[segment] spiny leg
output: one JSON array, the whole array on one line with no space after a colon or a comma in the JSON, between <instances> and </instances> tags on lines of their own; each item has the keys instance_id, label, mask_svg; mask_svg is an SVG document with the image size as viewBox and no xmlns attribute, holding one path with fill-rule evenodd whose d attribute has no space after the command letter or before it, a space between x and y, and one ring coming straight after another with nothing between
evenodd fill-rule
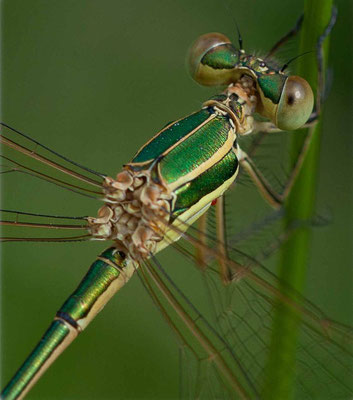
<instances>
[{"instance_id":1,"label":"spiny leg","mask_svg":"<svg viewBox=\"0 0 353 400\"><path fill-rule=\"evenodd\" d=\"M271 187L269 183L256 166L249 155L241 150L239 153L239 161L255 184L266 201L274 208L279 208L288 196L292 188L304 161L312 139L314 130L312 128L317 122L320 116L322 99L322 93L324 92L323 61L323 43L331 31L336 21L337 13L336 7L333 7L331 17L329 22L323 33L319 36L316 47L318 67L318 78L316 102L315 109L310 116L303 128L310 128L309 131L299 152L297 160L292 170L282 193L279 193ZM261 131L267 133L277 132L280 130L269 122L257 122L255 126L255 131Z\"/></svg>"}]
</instances>

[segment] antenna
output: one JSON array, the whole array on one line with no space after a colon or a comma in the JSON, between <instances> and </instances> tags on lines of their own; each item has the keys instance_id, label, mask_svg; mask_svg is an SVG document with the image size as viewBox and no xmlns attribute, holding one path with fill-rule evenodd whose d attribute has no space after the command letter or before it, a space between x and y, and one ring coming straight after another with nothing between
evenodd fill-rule
<instances>
[{"instance_id":1,"label":"antenna","mask_svg":"<svg viewBox=\"0 0 353 400\"><path fill-rule=\"evenodd\" d=\"M284 72L284 71L289 65L291 63L295 60L307 54L312 53L314 52L312 51L309 51L305 52L301 54L294 57L284 64L280 70L280 72Z\"/></svg>"},{"instance_id":2,"label":"antenna","mask_svg":"<svg viewBox=\"0 0 353 400\"><path fill-rule=\"evenodd\" d=\"M224 0L224 4L227 9L227 10L231 16L232 19L234 24L235 24L237 31L238 38L239 50L243 50L243 40L240 32L239 27L232 11L229 4L230 3L225 0Z\"/></svg>"}]
</instances>

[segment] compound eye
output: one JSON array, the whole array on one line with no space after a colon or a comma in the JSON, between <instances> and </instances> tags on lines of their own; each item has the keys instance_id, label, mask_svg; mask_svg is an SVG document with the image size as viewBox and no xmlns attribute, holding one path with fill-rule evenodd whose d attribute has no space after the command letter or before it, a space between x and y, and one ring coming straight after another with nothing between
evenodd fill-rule
<instances>
[{"instance_id":1,"label":"compound eye","mask_svg":"<svg viewBox=\"0 0 353 400\"><path fill-rule=\"evenodd\" d=\"M208 52L217 47L231 42L225 35L218 33L214 32L200 36L192 45L189 50L188 59L187 59L189 67L190 72L193 79L197 80L197 76L200 65L204 57Z\"/></svg>"},{"instance_id":2,"label":"compound eye","mask_svg":"<svg viewBox=\"0 0 353 400\"><path fill-rule=\"evenodd\" d=\"M230 41L225 35L218 33L210 33L201 36L194 42L189 51L187 62L191 76L197 82L203 85L207 86L227 84L227 81L230 70L232 70L238 61L238 53L234 48Z\"/></svg>"},{"instance_id":3,"label":"compound eye","mask_svg":"<svg viewBox=\"0 0 353 400\"><path fill-rule=\"evenodd\" d=\"M276 119L275 123L277 127L283 130L294 130L299 128L306 123L312 111L314 103L314 98L312 90L307 81L300 77L296 76L290 76L286 81L281 95L276 114Z\"/></svg>"}]
</instances>

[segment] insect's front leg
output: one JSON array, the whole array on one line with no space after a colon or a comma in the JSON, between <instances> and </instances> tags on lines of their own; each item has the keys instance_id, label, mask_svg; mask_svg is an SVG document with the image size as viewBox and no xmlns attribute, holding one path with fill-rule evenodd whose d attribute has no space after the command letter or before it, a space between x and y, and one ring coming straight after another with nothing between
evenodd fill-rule
<instances>
[{"instance_id":1,"label":"insect's front leg","mask_svg":"<svg viewBox=\"0 0 353 400\"><path fill-rule=\"evenodd\" d=\"M301 15L296 22L295 26L281 38L276 42L266 56L265 59L267 59L273 56L279 49L281 47L296 35L300 31L304 17L303 13Z\"/></svg>"},{"instance_id":2,"label":"insect's front leg","mask_svg":"<svg viewBox=\"0 0 353 400\"><path fill-rule=\"evenodd\" d=\"M332 29L336 22L337 16L337 10L336 6L333 6L330 20L323 33L319 37L316 46L316 54L318 66L318 77L316 99L316 103L315 108L308 121L305 125L309 127L316 123L320 116L321 111L321 107L323 103L327 88L325 83L324 68L324 61L323 44L325 40L330 34Z\"/></svg>"},{"instance_id":3,"label":"insect's front leg","mask_svg":"<svg viewBox=\"0 0 353 400\"><path fill-rule=\"evenodd\" d=\"M336 7L333 7L331 17L329 22L323 33L319 37L316 47L317 60L318 64L318 76L316 102L314 109L303 128L310 128L299 152L297 160L293 168L285 185L282 193L277 192L266 179L259 170L254 162L251 158L251 154L248 154L241 150L239 154L239 161L242 166L255 184L266 201L274 208L280 208L290 193L295 181L302 166L311 143L314 131L313 127L315 126L319 119L321 111L321 107L323 100L323 94L325 91L325 82L323 74L323 43L330 33L336 21L337 13ZM254 121L254 132L272 133L281 131L272 122ZM296 25L300 27L300 24Z\"/></svg>"}]
</instances>

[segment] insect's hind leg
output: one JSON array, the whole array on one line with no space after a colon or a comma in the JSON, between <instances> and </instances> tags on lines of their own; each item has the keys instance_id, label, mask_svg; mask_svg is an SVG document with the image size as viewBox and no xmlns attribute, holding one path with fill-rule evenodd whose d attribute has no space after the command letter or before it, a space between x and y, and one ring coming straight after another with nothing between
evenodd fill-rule
<instances>
[{"instance_id":1,"label":"insect's hind leg","mask_svg":"<svg viewBox=\"0 0 353 400\"><path fill-rule=\"evenodd\" d=\"M228 260L227 251L226 226L224 196L220 196L214 203L215 208L216 228L216 234L217 238L216 243L216 247L218 254L217 260L221 277L224 284L227 284L231 282L232 276L231 272L227 264L227 258ZM206 250L207 244L207 219L210 212L206 212L199 218L198 231L198 238L200 245L196 249L196 261L198 266L203 270L207 264L207 254Z\"/></svg>"},{"instance_id":2,"label":"insect's hind leg","mask_svg":"<svg viewBox=\"0 0 353 400\"><path fill-rule=\"evenodd\" d=\"M198 239L201 245L196 247L196 255L195 253L196 262L200 269L204 269L204 268L207 264L207 255L205 251L205 249L207 245L207 216L208 212L205 212L198 220Z\"/></svg>"},{"instance_id":3,"label":"insect's hind leg","mask_svg":"<svg viewBox=\"0 0 353 400\"><path fill-rule=\"evenodd\" d=\"M216 231L218 242L217 248L219 255L218 262L223 283L226 284L230 283L232 278L232 274L226 261L228 257L227 252L226 226L225 205L224 196L221 196L217 201L215 205L216 209Z\"/></svg>"}]
</instances>

